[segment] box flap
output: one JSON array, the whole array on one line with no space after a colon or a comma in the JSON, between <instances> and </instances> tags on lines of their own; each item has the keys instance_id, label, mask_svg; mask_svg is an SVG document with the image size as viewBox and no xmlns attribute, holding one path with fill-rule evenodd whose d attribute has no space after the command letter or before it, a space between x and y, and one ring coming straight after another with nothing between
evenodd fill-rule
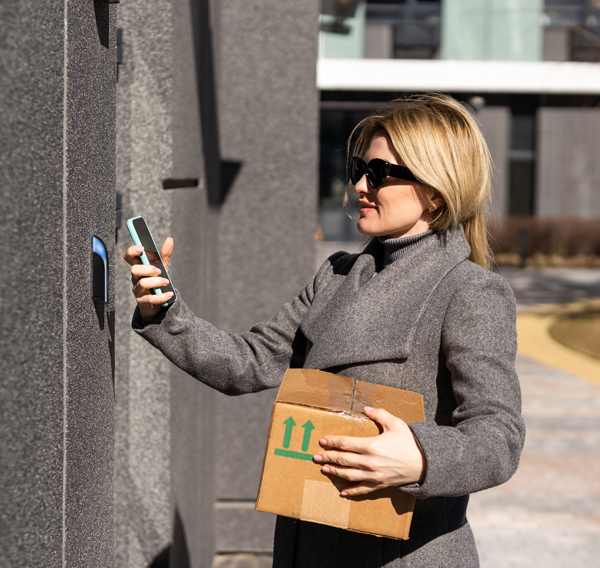
<instances>
[{"instance_id":1,"label":"box flap","mask_svg":"<svg viewBox=\"0 0 600 568\"><path fill-rule=\"evenodd\" d=\"M425 419L423 399L420 394L392 387L354 380L348 377L312 369L290 369L286 371L275 402L294 404L336 412L342 412L355 416L365 417L363 410L364 406L371 406L375 408L383 408L407 422L421 421Z\"/></svg>"},{"instance_id":2,"label":"box flap","mask_svg":"<svg viewBox=\"0 0 600 568\"><path fill-rule=\"evenodd\" d=\"M276 402L281 402L350 413L352 409L352 402L354 386L354 380L343 376L311 369L287 369L277 396Z\"/></svg>"},{"instance_id":3,"label":"box flap","mask_svg":"<svg viewBox=\"0 0 600 568\"><path fill-rule=\"evenodd\" d=\"M425 420L423 399L422 395L413 392L382 385L378 385L361 381L356 381L355 383L352 409L351 413L355 416L365 416L363 410L364 406L370 406L376 408L383 408L395 416L400 417L406 422L416 422Z\"/></svg>"}]
</instances>

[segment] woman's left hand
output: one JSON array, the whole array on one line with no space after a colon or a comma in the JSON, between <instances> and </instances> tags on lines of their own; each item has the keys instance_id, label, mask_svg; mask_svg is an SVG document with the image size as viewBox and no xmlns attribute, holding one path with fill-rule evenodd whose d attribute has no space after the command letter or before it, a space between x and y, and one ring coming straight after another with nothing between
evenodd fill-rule
<instances>
[{"instance_id":1,"label":"woman's left hand","mask_svg":"<svg viewBox=\"0 0 600 568\"><path fill-rule=\"evenodd\" d=\"M323 465L321 472L334 475L354 483L340 491L341 496L353 496L362 495L391 486L398 486L424 481L426 470L426 460L414 437L413 433L405 422L383 409L375 409L365 406L364 411L367 416L381 425L383 432L378 436L370 437L326 436L318 441L324 450L314 456L314 461Z\"/></svg>"}]
</instances>

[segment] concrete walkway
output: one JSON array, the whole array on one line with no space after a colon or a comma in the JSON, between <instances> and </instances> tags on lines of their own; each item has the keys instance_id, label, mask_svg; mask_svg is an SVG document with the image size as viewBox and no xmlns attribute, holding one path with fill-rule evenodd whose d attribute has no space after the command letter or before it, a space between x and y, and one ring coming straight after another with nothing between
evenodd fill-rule
<instances>
[{"instance_id":1,"label":"concrete walkway","mask_svg":"<svg viewBox=\"0 0 600 568\"><path fill-rule=\"evenodd\" d=\"M600 564L600 386L519 356L517 363L523 394L523 413L527 426L527 438L519 469L514 477L505 485L472 495L468 516L476 537L482 568L597 568Z\"/></svg>"}]
</instances>

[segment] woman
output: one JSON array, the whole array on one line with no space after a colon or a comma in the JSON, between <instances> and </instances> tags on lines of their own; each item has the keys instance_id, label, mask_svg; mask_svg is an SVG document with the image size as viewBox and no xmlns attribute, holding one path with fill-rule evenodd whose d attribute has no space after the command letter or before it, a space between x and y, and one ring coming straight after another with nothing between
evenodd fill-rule
<instances>
[{"instance_id":1,"label":"woman","mask_svg":"<svg viewBox=\"0 0 600 568\"><path fill-rule=\"evenodd\" d=\"M347 498L392 486L417 497L409 541L380 538L286 518L278 518L275 540L274 567L474 567L479 565L474 539L466 518L468 494L505 482L516 470L524 439L524 425L520 413L520 389L513 365L516 352L515 305L511 290L501 277L486 270L489 260L483 210L490 191L490 156L482 135L470 114L455 100L441 95L422 95L399 100L359 124L351 162L351 189L359 195L360 217L357 229L372 238L362 254L337 253L328 259L304 290L267 322L242 335L226 334L194 316L182 300L163 310L160 306L167 298L149 292L163 283L151 266L140 265L136 247L129 248L124 257L130 264L138 306L132 323L135 330L163 352L174 363L203 382L227 394L241 394L278 386L288 366L312 368L421 393L425 401L426 422L407 424L382 409L364 409L368 416L381 425L382 434L373 438L326 437L319 441L324 450L313 458L325 471L349 481L341 496ZM167 239L161 252L167 263L172 253L173 242Z\"/></svg>"}]
</instances>

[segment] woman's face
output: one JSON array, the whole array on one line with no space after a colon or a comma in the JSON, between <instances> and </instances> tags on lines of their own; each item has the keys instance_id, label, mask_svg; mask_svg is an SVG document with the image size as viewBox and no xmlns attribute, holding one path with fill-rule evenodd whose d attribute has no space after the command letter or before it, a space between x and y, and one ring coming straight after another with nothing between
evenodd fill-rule
<instances>
[{"instance_id":1,"label":"woman's face","mask_svg":"<svg viewBox=\"0 0 600 568\"><path fill-rule=\"evenodd\" d=\"M367 181L365 174L355 185L355 190L359 197L360 218L357 225L359 232L369 236L394 238L418 234L429 230L429 209L432 205L436 209L442 205L443 199L440 195L435 196L433 190L427 189L420 184L391 177L387 177L382 186L376 189L371 188ZM393 164L404 165L385 133L374 137L363 159L367 163L375 157Z\"/></svg>"}]
</instances>

